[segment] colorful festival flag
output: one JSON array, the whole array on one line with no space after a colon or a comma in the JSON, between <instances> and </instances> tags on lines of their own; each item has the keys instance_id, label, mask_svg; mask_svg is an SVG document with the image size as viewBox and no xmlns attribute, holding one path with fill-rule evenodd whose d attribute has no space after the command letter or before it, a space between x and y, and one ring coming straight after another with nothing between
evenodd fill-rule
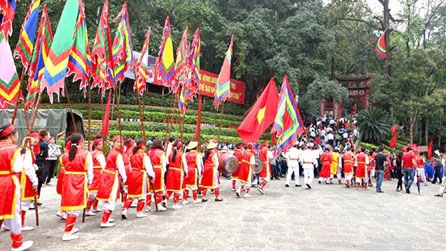
<instances>
[{"instance_id":1,"label":"colorful festival flag","mask_svg":"<svg viewBox=\"0 0 446 251\"><path fill-rule=\"evenodd\" d=\"M117 17L112 22L116 22L119 18L120 20L113 45L113 59L115 63L114 73L115 75L114 82L122 82L124 79L124 74L128 69L133 67L134 60L132 50L133 52L129 19L128 11L126 2L124 2L121 10Z\"/></svg>"},{"instance_id":2,"label":"colorful festival flag","mask_svg":"<svg viewBox=\"0 0 446 251\"><path fill-rule=\"evenodd\" d=\"M277 110L278 103L279 97L278 91L273 77L268 84L241 124L238 128L237 132L244 143L253 142L257 142L261 137L265 130L274 122Z\"/></svg>"},{"instance_id":3,"label":"colorful festival flag","mask_svg":"<svg viewBox=\"0 0 446 251\"><path fill-rule=\"evenodd\" d=\"M228 49L225 55L225 60L224 58L223 64L216 83L216 89L214 101L214 105L217 110L218 110L219 105L227 99L230 95L230 75L231 61L233 50L233 44L234 36L232 35L231 37L231 41Z\"/></svg>"},{"instance_id":4,"label":"colorful festival flag","mask_svg":"<svg viewBox=\"0 0 446 251\"><path fill-rule=\"evenodd\" d=\"M37 95L40 91L40 82L43 75L44 63L48 55L53 38L50 21L48 15L46 6L44 4L36 42L36 47L33 54L28 71L29 79L27 89L27 95L24 107L27 112L30 109L34 109Z\"/></svg>"},{"instance_id":5,"label":"colorful festival flag","mask_svg":"<svg viewBox=\"0 0 446 251\"><path fill-rule=\"evenodd\" d=\"M6 38L7 37L3 31L0 31L0 54L2 57L0 61L0 109L6 109L8 104L16 105L15 99L19 97L20 83L11 50L8 42Z\"/></svg>"},{"instance_id":6,"label":"colorful festival flag","mask_svg":"<svg viewBox=\"0 0 446 251\"><path fill-rule=\"evenodd\" d=\"M142 95L144 90L145 90L146 86L148 71L148 67L147 63L149 62L144 62L143 58L144 58L145 55L148 55L148 51L150 42L151 28L149 27L147 33L146 31L145 39L141 52L141 53L137 60L135 64L135 76L134 89L141 95Z\"/></svg>"},{"instance_id":7,"label":"colorful festival flag","mask_svg":"<svg viewBox=\"0 0 446 251\"><path fill-rule=\"evenodd\" d=\"M293 93L289 85L288 77L285 74L283 81L279 98L279 102L276 115L271 133L273 134L276 133L278 138L276 153L280 153L282 151L286 151L289 145L293 144L296 140L298 135L304 131L304 127L300 113L300 112L294 99Z\"/></svg>"},{"instance_id":8,"label":"colorful festival flag","mask_svg":"<svg viewBox=\"0 0 446 251\"><path fill-rule=\"evenodd\" d=\"M109 131L110 116L111 106L111 101L112 91L109 91L109 94L108 99L104 116L101 129L99 133L99 135L101 135L105 138L107 138Z\"/></svg>"},{"instance_id":9,"label":"colorful festival flag","mask_svg":"<svg viewBox=\"0 0 446 251\"><path fill-rule=\"evenodd\" d=\"M72 49L75 29L79 11L79 5L78 0L67 0L57 27L53 42L50 49L47 60L45 62L45 66L41 83L41 92L46 88L51 103L53 103L53 94L56 93L59 98L60 90L63 96L65 88L64 83L70 54Z\"/></svg>"},{"instance_id":10,"label":"colorful festival flag","mask_svg":"<svg viewBox=\"0 0 446 251\"><path fill-rule=\"evenodd\" d=\"M178 96L178 104L181 116L184 117L186 111L187 101L185 99L185 92L186 86L182 85L180 87L179 85L180 91L180 92Z\"/></svg>"},{"instance_id":11,"label":"colorful festival flag","mask_svg":"<svg viewBox=\"0 0 446 251\"><path fill-rule=\"evenodd\" d=\"M176 52L175 73L175 79L174 83L172 87L172 91L173 93L177 93L178 89L184 86L188 80L186 79L190 76L188 76L188 64L187 57L189 53L188 43L187 40L188 32L188 28L187 26L185 30L183 33L181 41L178 47Z\"/></svg>"},{"instance_id":12,"label":"colorful festival flag","mask_svg":"<svg viewBox=\"0 0 446 251\"><path fill-rule=\"evenodd\" d=\"M161 77L161 81L163 85L171 89L175 80L174 75L175 77L175 66L174 57L173 44L171 36L171 31L170 20L167 15L165 22L163 30L163 38L155 65L155 69Z\"/></svg>"},{"instance_id":13,"label":"colorful festival flag","mask_svg":"<svg viewBox=\"0 0 446 251\"><path fill-rule=\"evenodd\" d=\"M37 31L38 18L40 6L40 0L33 0L29 8L24 21L22 27L19 37L19 40L15 49L14 54L15 57L20 59L26 71L27 68L32 55Z\"/></svg>"},{"instance_id":14,"label":"colorful festival flag","mask_svg":"<svg viewBox=\"0 0 446 251\"><path fill-rule=\"evenodd\" d=\"M16 1L14 0L0 0L0 33L2 32L5 34L4 39L6 39L6 41L8 41L8 37L11 36L12 32L12 25L14 18L16 10Z\"/></svg>"},{"instance_id":15,"label":"colorful festival flag","mask_svg":"<svg viewBox=\"0 0 446 251\"><path fill-rule=\"evenodd\" d=\"M387 56L387 47L385 37L386 32L384 32L380 37L378 40L376 47L376 51L379 57L384 58L388 57Z\"/></svg>"},{"instance_id":16,"label":"colorful festival flag","mask_svg":"<svg viewBox=\"0 0 446 251\"><path fill-rule=\"evenodd\" d=\"M80 85L79 89L84 91L84 99L86 96L87 87L91 68L91 63L90 52L88 42L88 38L87 25L84 7L84 5L81 0L79 0L80 7L75 32L74 42L72 48L69 59L67 76L74 74L73 75L73 82L80 80Z\"/></svg>"},{"instance_id":17,"label":"colorful festival flag","mask_svg":"<svg viewBox=\"0 0 446 251\"><path fill-rule=\"evenodd\" d=\"M108 44L106 36L107 30L110 30L109 23L109 5L108 0L105 0L103 6L99 24L94 41L93 48L91 52L92 68L93 82L91 88L97 87L102 90L102 94L105 95L105 90L107 86L111 86L113 80L111 79L112 75L108 70L111 69L111 59L108 48Z\"/></svg>"},{"instance_id":18,"label":"colorful festival flag","mask_svg":"<svg viewBox=\"0 0 446 251\"><path fill-rule=\"evenodd\" d=\"M189 52L188 59L190 65L188 68L190 77L189 75L188 79L190 80L188 88L185 91L185 100L192 100L195 95L199 92L200 78L200 64L201 50L200 31L198 27L195 33L194 38L192 43L192 47Z\"/></svg>"}]
</instances>

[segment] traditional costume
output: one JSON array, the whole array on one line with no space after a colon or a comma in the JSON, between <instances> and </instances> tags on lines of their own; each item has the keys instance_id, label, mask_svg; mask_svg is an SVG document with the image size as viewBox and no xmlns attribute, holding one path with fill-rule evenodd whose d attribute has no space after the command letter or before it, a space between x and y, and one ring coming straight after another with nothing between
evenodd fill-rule
<instances>
[{"instance_id":1,"label":"traditional costume","mask_svg":"<svg viewBox=\"0 0 446 251\"><path fill-rule=\"evenodd\" d=\"M248 144L248 149L241 151L241 157L240 155L241 160L239 162L238 173L237 178L240 183L240 184L236 190L236 193L237 197L241 197L241 192L243 189L245 193L244 196L246 198L250 198L249 192L251 187L251 183L253 171L253 167L255 164L255 158L254 154L251 149L252 149L252 144Z\"/></svg>"},{"instance_id":2,"label":"traditional costume","mask_svg":"<svg viewBox=\"0 0 446 251\"><path fill-rule=\"evenodd\" d=\"M21 152L18 146L15 144L18 137L16 129L13 125L6 125L0 128L0 186L2 190L0 194L0 225L3 220L5 225L10 231L10 236L12 241L11 250L25 250L32 246L33 242L29 241L23 242L21 230L22 225L20 216L21 190L20 183L17 175L21 173L25 165L28 170L32 167L31 155L26 154L24 160L21 156Z\"/></svg>"},{"instance_id":3,"label":"traditional costume","mask_svg":"<svg viewBox=\"0 0 446 251\"><path fill-rule=\"evenodd\" d=\"M355 175L356 185L356 189L360 189L359 188L361 181L363 182L365 190L366 189L368 189L368 185L367 166L369 165L369 161L368 156L364 153L365 149L358 149L358 153L356 157L356 166L357 166Z\"/></svg>"},{"instance_id":4,"label":"traditional costume","mask_svg":"<svg viewBox=\"0 0 446 251\"><path fill-rule=\"evenodd\" d=\"M351 185L351 181L353 177L353 165L355 160L354 157L353 153L348 149L343 155L342 157L343 159L343 168L345 177L344 178L345 184L348 189Z\"/></svg>"},{"instance_id":5,"label":"traditional costume","mask_svg":"<svg viewBox=\"0 0 446 251\"><path fill-rule=\"evenodd\" d=\"M293 173L294 173L295 186L300 188L299 171L299 157L300 153L295 144L294 146L290 147L287 153L286 154L286 160L288 168L285 185L285 187L289 187L290 183Z\"/></svg>"},{"instance_id":6,"label":"traditional costume","mask_svg":"<svg viewBox=\"0 0 446 251\"><path fill-rule=\"evenodd\" d=\"M152 165L148 156L145 151L146 147L144 141L138 141L137 148L136 152L131 155L130 160L131 173L128 177L128 199L124 203L122 215L122 219L127 219L127 211L130 206L134 200L137 200L137 213L136 217L139 218L147 216L143 211L145 204L146 197L148 193L148 177L153 180L155 176Z\"/></svg>"},{"instance_id":7,"label":"traditional costume","mask_svg":"<svg viewBox=\"0 0 446 251\"><path fill-rule=\"evenodd\" d=\"M214 189L215 201L223 201L223 199L219 197L220 192L219 187L220 182L219 177L218 166L219 164L216 149L218 145L216 142L212 141L207 144L207 150L206 150L208 154L205 153L204 166L203 175L200 186L202 190L203 195L202 202L206 202L207 200L206 193L207 195L207 189Z\"/></svg>"},{"instance_id":8,"label":"traditional costume","mask_svg":"<svg viewBox=\"0 0 446 251\"><path fill-rule=\"evenodd\" d=\"M182 143L177 139L173 144L173 149L168 158L169 164L169 168L167 172L166 185L166 191L167 199L171 199L170 198L173 193L173 201L174 203L172 207L174 209L178 209L182 206L178 203L183 191L183 186L184 178L187 174L187 165L186 160L183 155L183 151L181 149Z\"/></svg>"},{"instance_id":9,"label":"traditional costume","mask_svg":"<svg viewBox=\"0 0 446 251\"><path fill-rule=\"evenodd\" d=\"M243 143L239 143L236 145L236 149L234 150L233 154L238 160L240 166L242 151ZM232 190L235 191L236 191L236 186L239 169L238 168L231 174L232 184Z\"/></svg>"},{"instance_id":10,"label":"traditional costume","mask_svg":"<svg viewBox=\"0 0 446 251\"><path fill-rule=\"evenodd\" d=\"M199 143L195 141L191 141L188 145L187 148L189 151L185 154L185 158L187 166L187 176L184 183L185 187L183 195L183 203L187 203L187 201L189 190L192 191L193 202L196 203L200 202L198 199L198 180L199 176L202 172L203 168L203 162L201 154L195 150Z\"/></svg>"},{"instance_id":11,"label":"traditional costume","mask_svg":"<svg viewBox=\"0 0 446 251\"><path fill-rule=\"evenodd\" d=\"M308 143L306 149L301 153L300 160L303 167L304 173L304 182L306 186L306 189L311 189L311 185L313 181L314 177L314 168L317 168L318 164L316 157L315 159L315 154L313 153L311 149L312 145L311 143Z\"/></svg>"},{"instance_id":12,"label":"traditional costume","mask_svg":"<svg viewBox=\"0 0 446 251\"><path fill-rule=\"evenodd\" d=\"M338 148L335 148L332 154L331 171L330 179L330 183L332 183L332 181L335 175L338 180L338 184L341 184L341 168L338 167L342 165L340 165L339 150Z\"/></svg>"},{"instance_id":13,"label":"traditional costume","mask_svg":"<svg viewBox=\"0 0 446 251\"><path fill-rule=\"evenodd\" d=\"M78 134L74 134L72 137L72 142L70 151L68 154L64 154L62 162L65 170L62 188L61 210L67 211L67 219L65 223L65 228L62 240L67 241L76 239L79 237L73 234L78 231L74 227L81 209L86 208L88 191L88 185L92 183L93 177L93 165L90 152L83 150L81 145L83 142L82 136ZM74 150L76 151L74 158L70 161L70 152Z\"/></svg>"},{"instance_id":14,"label":"traditional costume","mask_svg":"<svg viewBox=\"0 0 446 251\"><path fill-rule=\"evenodd\" d=\"M264 194L264 188L266 185L270 180L272 171L271 170L270 162L273 157L272 153L268 150L267 145L268 147L268 144L265 140L265 142L261 144L261 149L259 152L259 157L263 164L263 168L259 174L258 173L260 185L256 188L262 194Z\"/></svg>"},{"instance_id":15,"label":"traditional costume","mask_svg":"<svg viewBox=\"0 0 446 251\"><path fill-rule=\"evenodd\" d=\"M159 139L155 139L151 145L151 149L148 153L149 157L154 169L155 177L153 182L150 186L150 192L146 199L146 205L149 210L151 206L152 196L155 196L155 202L157 205L158 211L164 211L167 209L161 204L164 191L164 174L166 169L167 163L167 159L163 150L162 149L162 141ZM155 191L155 194L153 195L152 191Z\"/></svg>"},{"instance_id":16,"label":"traditional costume","mask_svg":"<svg viewBox=\"0 0 446 251\"><path fill-rule=\"evenodd\" d=\"M93 171L94 177L92 183L89 187L89 192L86 209L86 216L94 216L99 211L97 210L98 200L96 199L100 184L101 176L102 173L105 168L106 164L105 157L103 153L103 147L102 138L98 138L94 140L93 145L92 160L93 158Z\"/></svg>"},{"instance_id":17,"label":"traditional costume","mask_svg":"<svg viewBox=\"0 0 446 251\"><path fill-rule=\"evenodd\" d=\"M121 146L122 138L114 136L114 144L113 149L108 153L106 160L106 166L101 176L101 180L97 196L97 200L104 201L103 206L103 214L101 223L101 227L111 227L115 225L110 220L110 216L114 208L115 203L120 185L119 181L118 172L121 177L124 184L127 179L127 177L121 151Z\"/></svg>"},{"instance_id":18,"label":"traditional costume","mask_svg":"<svg viewBox=\"0 0 446 251\"><path fill-rule=\"evenodd\" d=\"M26 137L23 141L21 153L24 160L28 158L32 159L32 165L26 165L23 169L19 176L21 187L22 192L21 201L21 213L22 227L22 231L27 231L35 229L30 226L25 226L25 218L26 214L30 207L31 203L34 199L35 192L33 188L38 186L38 180L36 175L35 162L35 156L32 148L34 144L34 139L31 137Z\"/></svg>"},{"instance_id":19,"label":"traditional costume","mask_svg":"<svg viewBox=\"0 0 446 251\"><path fill-rule=\"evenodd\" d=\"M329 147L326 147L324 153L322 153L320 160L322 164L322 166L321 170L319 174L319 183L324 182L326 182L328 185L330 182L330 178L331 166L333 159L332 154Z\"/></svg>"}]
</instances>

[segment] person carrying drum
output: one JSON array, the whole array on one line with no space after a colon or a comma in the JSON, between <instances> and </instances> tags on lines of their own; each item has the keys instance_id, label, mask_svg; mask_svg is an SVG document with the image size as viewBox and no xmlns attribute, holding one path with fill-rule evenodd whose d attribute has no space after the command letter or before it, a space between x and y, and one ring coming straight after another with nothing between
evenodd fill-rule
<instances>
[{"instance_id":1,"label":"person carrying drum","mask_svg":"<svg viewBox=\"0 0 446 251\"><path fill-rule=\"evenodd\" d=\"M268 142L266 141L261 144L261 148L259 152L259 157L263 163L263 168L261 172L259 174L259 180L260 184L257 188L258 191L262 194L264 194L264 188L269 181L270 181L271 175L271 170L270 163L272 158L274 157L271 151L268 150Z\"/></svg>"}]
</instances>

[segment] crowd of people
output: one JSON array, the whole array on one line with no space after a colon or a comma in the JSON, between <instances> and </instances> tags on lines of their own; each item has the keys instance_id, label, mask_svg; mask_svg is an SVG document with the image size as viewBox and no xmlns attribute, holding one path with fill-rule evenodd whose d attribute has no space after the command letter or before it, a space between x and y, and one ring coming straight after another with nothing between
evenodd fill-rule
<instances>
[{"instance_id":1,"label":"crowd of people","mask_svg":"<svg viewBox=\"0 0 446 251\"><path fill-rule=\"evenodd\" d=\"M26 213L33 204L40 206L41 186L50 184L57 162L61 163L56 186L57 193L61 195L60 209L55 215L66 221L62 241L78 239L76 224L80 215L93 216L102 213L100 224L102 228L114 227L115 223L110 217L115 208L115 203L119 198L122 202L121 219L128 219L131 206L136 207L136 218L146 217L148 212L155 210L159 212L167 210L167 200L173 199L171 209L178 210L188 203L202 203L208 201L208 189L213 193L215 202L223 202L220 192L220 174L231 178L234 196L241 198L251 198L250 190L254 187L260 195L265 194L268 182L285 178L284 186L289 188L293 179L295 187L301 187L301 177L304 189L312 189L314 177L318 178L318 184L343 184L346 188L369 189L374 185L377 193L383 193L382 186L383 179L397 179L396 192L402 191L404 184L406 193L410 193L413 181L427 185L427 181L442 183L438 196L443 196L445 189L442 179L446 156L437 152L431 160L426 160L424 155L407 148L397 154L385 153L383 146L376 149L355 148L353 143L358 133L354 122L343 118L333 124L333 119L318 118L307 127L310 134L301 136L298 141L284 152L277 153L274 146L269 146L267 142L230 145L221 145L213 138L201 145L197 141L183 142L171 137L167 143L155 138L147 141L113 136L110 152L105 152L106 141L100 136L95 137L89 150L81 134L72 134L58 147L46 130L30 133L23 141L21 146L17 146L18 134L13 125L5 125L0 128L0 170L0 185L6 188L0 199L0 218L4 228L9 230L12 241L12 250L25 250L32 245L32 241L23 242L21 232L34 229L25 225ZM238 167L233 173L224 173L219 158L219 151L228 152L237 159ZM58 138L65 137L59 133Z\"/></svg>"}]
</instances>

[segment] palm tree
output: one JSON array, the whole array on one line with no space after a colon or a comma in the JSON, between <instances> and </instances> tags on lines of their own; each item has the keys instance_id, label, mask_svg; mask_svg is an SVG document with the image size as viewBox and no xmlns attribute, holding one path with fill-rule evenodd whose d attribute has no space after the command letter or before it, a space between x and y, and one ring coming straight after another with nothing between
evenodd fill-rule
<instances>
[{"instance_id":1,"label":"palm tree","mask_svg":"<svg viewBox=\"0 0 446 251\"><path fill-rule=\"evenodd\" d=\"M366 110L364 110L358 113L357 119L357 123L360 134L359 138L355 145L358 145L363 140L370 143L380 144L391 134L390 128L392 123L390 118L386 112L373 108Z\"/></svg>"}]
</instances>

